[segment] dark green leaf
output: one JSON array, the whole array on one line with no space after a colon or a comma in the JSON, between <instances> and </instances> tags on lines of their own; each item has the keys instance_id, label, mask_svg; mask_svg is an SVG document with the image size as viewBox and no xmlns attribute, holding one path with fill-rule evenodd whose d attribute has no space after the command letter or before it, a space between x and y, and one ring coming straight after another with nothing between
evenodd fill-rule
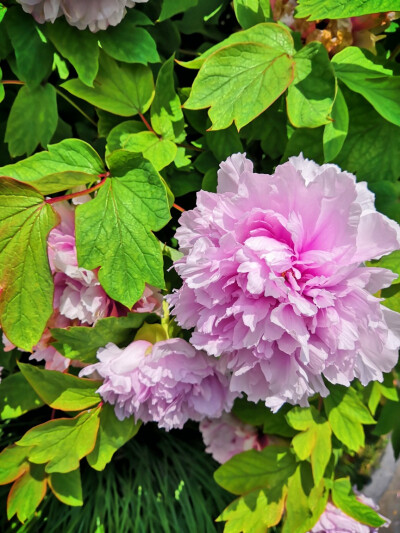
<instances>
[{"instance_id":1,"label":"dark green leaf","mask_svg":"<svg viewBox=\"0 0 400 533\"><path fill-rule=\"evenodd\" d=\"M27 412L43 405L42 401L22 374L18 372L7 377L1 381L0 388L0 419L4 420L18 417Z\"/></svg>"},{"instance_id":2,"label":"dark green leaf","mask_svg":"<svg viewBox=\"0 0 400 533\"><path fill-rule=\"evenodd\" d=\"M296 129L291 136L286 146L285 152L282 158L282 162L286 162L289 156L296 156L303 152L304 157L313 160L319 164L324 163L323 144L323 135L324 127L318 128L304 128Z\"/></svg>"},{"instance_id":3,"label":"dark green leaf","mask_svg":"<svg viewBox=\"0 0 400 533\"><path fill-rule=\"evenodd\" d=\"M271 9L269 0L234 0L233 3L235 13L239 23L243 29L247 29L259 23L265 22L267 19L271 18Z\"/></svg>"},{"instance_id":4,"label":"dark green leaf","mask_svg":"<svg viewBox=\"0 0 400 533\"><path fill-rule=\"evenodd\" d=\"M83 506L82 488L81 481L80 470L79 468L75 470L67 473L52 473L49 477L49 485L54 495L64 504L72 506Z\"/></svg>"},{"instance_id":5,"label":"dark green leaf","mask_svg":"<svg viewBox=\"0 0 400 533\"><path fill-rule=\"evenodd\" d=\"M177 14L186 11L190 8L196 6L200 0L164 0L162 4L162 8L159 17L158 21L161 22L168 19Z\"/></svg>"},{"instance_id":6,"label":"dark green leaf","mask_svg":"<svg viewBox=\"0 0 400 533\"><path fill-rule=\"evenodd\" d=\"M0 317L2 329L10 341L17 346L27 351L31 351L33 346L38 342L53 311L53 282L47 258L47 236L50 230L58 224L58 217L49 205L44 202L43 196L31 187L4 177L0 182L0 283L3 289L0 294Z\"/></svg>"},{"instance_id":7,"label":"dark green leaf","mask_svg":"<svg viewBox=\"0 0 400 533\"><path fill-rule=\"evenodd\" d=\"M9 152L12 157L19 156L25 154L30 155L37 147L40 143L44 148L49 143L57 127L58 119L56 93L54 87L49 84L31 89L27 86L22 87L19 91L11 109L8 119L5 140L8 144Z\"/></svg>"},{"instance_id":8,"label":"dark green leaf","mask_svg":"<svg viewBox=\"0 0 400 533\"><path fill-rule=\"evenodd\" d=\"M347 136L349 124L349 114L346 102L339 87L338 88L331 114L331 121L326 124L323 135L323 141L324 157L326 162L332 161L340 152Z\"/></svg>"}]
</instances>

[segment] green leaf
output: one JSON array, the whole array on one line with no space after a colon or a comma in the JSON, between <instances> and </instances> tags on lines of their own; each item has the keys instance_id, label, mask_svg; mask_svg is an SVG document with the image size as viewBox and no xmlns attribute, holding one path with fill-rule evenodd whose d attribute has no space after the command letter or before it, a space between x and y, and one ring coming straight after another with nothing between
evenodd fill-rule
<instances>
[{"instance_id":1,"label":"green leaf","mask_svg":"<svg viewBox=\"0 0 400 533\"><path fill-rule=\"evenodd\" d=\"M183 106L188 109L201 109L210 107L209 114L214 130L227 128L234 121L238 129L242 128L266 109L285 91L292 81L294 76L294 63L292 59L280 51L256 42L251 42L226 46L209 57L201 68L193 84L191 94Z\"/></svg>"},{"instance_id":2,"label":"green leaf","mask_svg":"<svg viewBox=\"0 0 400 533\"><path fill-rule=\"evenodd\" d=\"M38 342L53 311L53 282L47 258L47 236L50 230L58 224L58 216L49 205L44 202L43 196L31 187L7 178L1 178L0 183L0 284L3 289L0 294L0 316L1 326L8 340L25 351L31 351L33 346Z\"/></svg>"},{"instance_id":3,"label":"green leaf","mask_svg":"<svg viewBox=\"0 0 400 533\"><path fill-rule=\"evenodd\" d=\"M11 445L3 449L0 455L0 485L4 485L12 482L19 478L30 467L27 461L27 457L29 452L29 448L22 448L15 445Z\"/></svg>"},{"instance_id":4,"label":"green leaf","mask_svg":"<svg viewBox=\"0 0 400 533\"><path fill-rule=\"evenodd\" d=\"M400 250L397 250L388 255L383 257L376 261L372 261L367 263L368 266L388 269L399 275L391 284L400 284Z\"/></svg>"},{"instance_id":5,"label":"green leaf","mask_svg":"<svg viewBox=\"0 0 400 533\"><path fill-rule=\"evenodd\" d=\"M335 386L330 388L330 395L323 399L329 422L336 437L350 449L356 452L365 445L365 437L363 424L375 424L376 422L372 417L368 409L359 398L355 390L351 387L347 388L336 384Z\"/></svg>"},{"instance_id":6,"label":"green leaf","mask_svg":"<svg viewBox=\"0 0 400 533\"><path fill-rule=\"evenodd\" d=\"M7 517L9 521L16 513L19 520L23 523L27 520L32 517L45 495L47 488L47 482L43 467L36 465L30 465L30 467L13 485L10 491L7 501Z\"/></svg>"},{"instance_id":7,"label":"green leaf","mask_svg":"<svg viewBox=\"0 0 400 533\"><path fill-rule=\"evenodd\" d=\"M91 104L111 113L123 116L132 116L137 114L146 112L149 108L154 96L154 85L152 72L150 68L139 64L135 65L118 64L115 60L101 52L99 71L94 83L94 88L89 87L77 79L69 80L61 85L62 87L74 95L85 100Z\"/></svg>"},{"instance_id":8,"label":"green leaf","mask_svg":"<svg viewBox=\"0 0 400 533\"><path fill-rule=\"evenodd\" d=\"M270 409L266 407L263 402L254 403L238 397L235 401L232 413L245 423L255 425L263 425L263 433L271 435L278 435L286 437L292 437L296 432L289 426L285 415L293 406L285 405L276 413L272 413Z\"/></svg>"},{"instance_id":9,"label":"green leaf","mask_svg":"<svg viewBox=\"0 0 400 533\"><path fill-rule=\"evenodd\" d=\"M124 18L116 27L110 27L105 31L97 33L102 47L108 55L117 60L129 63L139 63L146 65L149 63L156 63L160 61L155 41L146 29L136 27L136 18L130 10Z\"/></svg>"},{"instance_id":10,"label":"green leaf","mask_svg":"<svg viewBox=\"0 0 400 533\"><path fill-rule=\"evenodd\" d=\"M4 85L0 83L0 101L1 103L4 99L5 95ZM2 71L0 67L0 81L2 78Z\"/></svg>"},{"instance_id":11,"label":"green leaf","mask_svg":"<svg viewBox=\"0 0 400 533\"><path fill-rule=\"evenodd\" d=\"M242 494L257 489L265 488L270 489L279 485L283 485L286 481L294 472L296 468L296 464L295 457L288 448L272 445L267 447L260 451L250 450L234 456L227 462L218 468L214 476L218 484L230 492L237 494Z\"/></svg>"},{"instance_id":12,"label":"green leaf","mask_svg":"<svg viewBox=\"0 0 400 533\"><path fill-rule=\"evenodd\" d=\"M369 101L376 110L379 113L388 121L400 126L400 102L398 97L400 90L400 76L393 76L392 71L375 62L370 57L372 55L358 47L347 47L333 57L332 61L337 77L351 90L360 94Z\"/></svg>"},{"instance_id":13,"label":"green leaf","mask_svg":"<svg viewBox=\"0 0 400 533\"><path fill-rule=\"evenodd\" d=\"M318 485L314 485L311 474L309 464L303 462L298 467L295 473L290 479L288 485L288 494L286 502L286 513L282 529L282 533L305 533L311 530L324 510L328 499L329 491L326 490L324 480L322 480Z\"/></svg>"},{"instance_id":14,"label":"green leaf","mask_svg":"<svg viewBox=\"0 0 400 533\"><path fill-rule=\"evenodd\" d=\"M36 189L44 195L52 194L61 191L96 180L99 174L104 173L104 165L100 157L90 145L79 139L66 139L57 144L50 145L47 151L43 151L16 163L0 167L0 174L14 178L24 183L33 185Z\"/></svg>"},{"instance_id":15,"label":"green leaf","mask_svg":"<svg viewBox=\"0 0 400 533\"><path fill-rule=\"evenodd\" d=\"M50 488L55 496L64 504L72 506L83 506L82 488L81 481L80 470L79 468L75 470L67 473L51 473L48 479Z\"/></svg>"},{"instance_id":16,"label":"green leaf","mask_svg":"<svg viewBox=\"0 0 400 533\"><path fill-rule=\"evenodd\" d=\"M94 269L100 266L99 281L110 297L131 308L141 297L146 282L161 289L164 285L162 254L157 240L150 230L160 230L170 219L169 207L166 190L158 174L150 163L121 150L110 155L109 162L113 178L107 179L94 200L78 206L76 214L76 230L78 261L83 268Z\"/></svg>"},{"instance_id":17,"label":"green leaf","mask_svg":"<svg viewBox=\"0 0 400 533\"><path fill-rule=\"evenodd\" d=\"M383 407L379 417L378 422L372 433L375 435L385 435L391 432L392 443L396 460L400 454L400 404L397 400L395 401L388 400Z\"/></svg>"},{"instance_id":18,"label":"green leaf","mask_svg":"<svg viewBox=\"0 0 400 533\"><path fill-rule=\"evenodd\" d=\"M151 124L155 132L160 135L165 139L173 140L177 142L182 142L185 137L185 122L180 100L175 90L174 77L174 58L172 55L162 66L158 74L156 85L154 100L151 107Z\"/></svg>"},{"instance_id":19,"label":"green leaf","mask_svg":"<svg viewBox=\"0 0 400 533\"><path fill-rule=\"evenodd\" d=\"M353 92L345 91L345 95L350 117L348 134L341 151L334 161L343 168L356 174L359 180L374 182L385 180L397 181L400 174L400 159L392 156L400 151L400 131L399 127L383 119L366 100Z\"/></svg>"},{"instance_id":20,"label":"green leaf","mask_svg":"<svg viewBox=\"0 0 400 533\"><path fill-rule=\"evenodd\" d=\"M46 464L45 471L48 473L65 473L75 470L79 467L79 461L93 450L99 426L99 421L100 407L79 413L75 418L69 419L65 418L53 420L32 428L16 443L18 446L31 447L28 455L30 462L37 464Z\"/></svg>"},{"instance_id":21,"label":"green leaf","mask_svg":"<svg viewBox=\"0 0 400 533\"><path fill-rule=\"evenodd\" d=\"M289 29L285 26L274 23L261 23L247 30L233 33L226 39L210 48L199 57L193 60L186 62L176 61L182 66L193 69L198 69L204 64L205 60L215 52L229 45L239 43L260 43L286 54L290 56L295 54L294 43Z\"/></svg>"},{"instance_id":22,"label":"green leaf","mask_svg":"<svg viewBox=\"0 0 400 533\"><path fill-rule=\"evenodd\" d=\"M154 133L150 131L144 131L139 133L129 134L121 136L121 144L123 149L135 153L142 153L143 157L152 163L152 164L157 171L160 171L174 161L177 153L177 147L174 142L159 137Z\"/></svg>"},{"instance_id":23,"label":"green leaf","mask_svg":"<svg viewBox=\"0 0 400 533\"><path fill-rule=\"evenodd\" d=\"M0 419L3 420L16 418L26 413L43 405L42 399L41 400L22 374L18 372L7 377L1 381L0 388Z\"/></svg>"},{"instance_id":24,"label":"green leaf","mask_svg":"<svg viewBox=\"0 0 400 533\"><path fill-rule=\"evenodd\" d=\"M12 43L15 54L16 62L16 67L19 79L25 82L32 88L38 86L51 72L53 60L53 51L52 47L43 42L39 34L37 25L32 16L23 12L19 7L14 7L7 10L4 20L2 30L6 29ZM29 119L25 117L25 130L29 123Z\"/></svg>"},{"instance_id":25,"label":"green leaf","mask_svg":"<svg viewBox=\"0 0 400 533\"><path fill-rule=\"evenodd\" d=\"M323 135L324 127L318 128L300 128L295 130L291 136L287 144L283 155L281 161L284 162L291 156L297 156L302 152L305 158L313 160L319 164L324 163L323 146Z\"/></svg>"},{"instance_id":26,"label":"green leaf","mask_svg":"<svg viewBox=\"0 0 400 533\"><path fill-rule=\"evenodd\" d=\"M271 18L271 9L269 0L234 0L233 5L236 17L239 23L243 29L247 29L259 23L265 22L267 19Z\"/></svg>"},{"instance_id":27,"label":"green leaf","mask_svg":"<svg viewBox=\"0 0 400 533\"><path fill-rule=\"evenodd\" d=\"M107 136L107 140L106 151L107 155L112 152L119 149L123 148L123 140L125 140L129 134L140 133L138 132L147 131L147 130L143 122L139 121L132 120L128 120L121 123L111 129Z\"/></svg>"},{"instance_id":28,"label":"green leaf","mask_svg":"<svg viewBox=\"0 0 400 533\"><path fill-rule=\"evenodd\" d=\"M97 37L92 33L88 31L82 31L70 25L62 18L50 23L46 24L45 31L46 35L52 42L60 54L72 64L76 71L80 80L87 85L93 86L93 82L96 77L99 67L99 50Z\"/></svg>"},{"instance_id":29,"label":"green leaf","mask_svg":"<svg viewBox=\"0 0 400 533\"><path fill-rule=\"evenodd\" d=\"M400 0L338 0L334 2L330 0L299 0L296 10L296 18L304 18L308 17L308 20L326 19L324 18L334 19L352 17L356 17L369 14L388 11L395 11L400 10Z\"/></svg>"},{"instance_id":30,"label":"green leaf","mask_svg":"<svg viewBox=\"0 0 400 533\"><path fill-rule=\"evenodd\" d=\"M91 364L97 362L96 354L99 348L103 347L109 342L119 345L127 344L132 339L134 335L133 331L141 327L146 318L150 315L146 313L131 313L124 317L109 317L98 320L93 327L80 326L76 326L60 329L55 328L51 330L51 334L57 340L53 344L59 352L68 358Z\"/></svg>"},{"instance_id":31,"label":"green leaf","mask_svg":"<svg viewBox=\"0 0 400 533\"><path fill-rule=\"evenodd\" d=\"M73 411L86 409L100 403L101 398L96 392L102 383L102 381L96 381L88 379L79 378L75 376L57 371L42 369L32 365L19 363L19 367L23 375L35 391L46 404L55 409L66 411Z\"/></svg>"},{"instance_id":32,"label":"green leaf","mask_svg":"<svg viewBox=\"0 0 400 533\"><path fill-rule=\"evenodd\" d=\"M319 42L315 41L308 44L299 51L294 57L296 64L295 70L296 74L293 82L288 89L287 102L287 113L292 124L296 127L305 127L314 128L329 123L330 119L330 115L334 102L336 90L336 78L326 48Z\"/></svg>"},{"instance_id":33,"label":"green leaf","mask_svg":"<svg viewBox=\"0 0 400 533\"><path fill-rule=\"evenodd\" d=\"M243 146L236 128L232 125L227 129L213 132L209 132L206 136L206 141L209 148L215 157L217 161L223 161L225 160L234 153L243 152Z\"/></svg>"},{"instance_id":34,"label":"green leaf","mask_svg":"<svg viewBox=\"0 0 400 533\"><path fill-rule=\"evenodd\" d=\"M198 4L199 0L164 0L162 4L161 12L159 16L158 23L171 18L176 14L184 12Z\"/></svg>"},{"instance_id":35,"label":"green leaf","mask_svg":"<svg viewBox=\"0 0 400 533\"><path fill-rule=\"evenodd\" d=\"M253 491L233 501L221 514L215 521L226 521L224 533L265 533L269 527L273 527L280 522L284 509L286 490L287 489L283 486L269 488Z\"/></svg>"},{"instance_id":36,"label":"green leaf","mask_svg":"<svg viewBox=\"0 0 400 533\"><path fill-rule=\"evenodd\" d=\"M325 470L330 460L332 451L331 433L331 429L327 420L321 416L315 408L301 408L297 407L288 412L286 417L292 427L301 432L292 439L292 444L295 452L301 461L311 458L313 477L316 485L318 485L324 475Z\"/></svg>"},{"instance_id":37,"label":"green leaf","mask_svg":"<svg viewBox=\"0 0 400 533\"><path fill-rule=\"evenodd\" d=\"M31 89L27 86L22 87L19 91L11 109L7 122L5 140L8 144L9 152L12 157L19 156L25 154L30 155L37 147L40 143L44 148L49 143L57 127L58 119L56 93L54 87L48 84Z\"/></svg>"},{"instance_id":38,"label":"green leaf","mask_svg":"<svg viewBox=\"0 0 400 533\"><path fill-rule=\"evenodd\" d=\"M115 452L127 442L136 435L141 425L139 420L136 424L133 416L122 421L118 420L115 415L114 407L108 404L104 404L100 416L100 424L96 444L94 450L86 457L91 467L99 471L103 470L111 460Z\"/></svg>"},{"instance_id":39,"label":"green leaf","mask_svg":"<svg viewBox=\"0 0 400 533\"><path fill-rule=\"evenodd\" d=\"M331 116L332 121L327 123L324 129L323 138L324 157L326 162L332 161L340 152L347 136L349 125L349 114L346 102L342 92L338 86L334 104L332 109Z\"/></svg>"},{"instance_id":40,"label":"green leaf","mask_svg":"<svg viewBox=\"0 0 400 533\"><path fill-rule=\"evenodd\" d=\"M371 191L375 193L375 206L377 210L383 213L390 218L395 219L400 225L400 182L393 182L382 180L383 181L369 183L368 186ZM394 283L399 283L396 279Z\"/></svg>"},{"instance_id":41,"label":"green leaf","mask_svg":"<svg viewBox=\"0 0 400 533\"><path fill-rule=\"evenodd\" d=\"M366 524L372 527L378 528L387 522L383 519L372 508L358 501L353 491L349 478L340 478L342 479L337 479L333 482L332 493L332 497L333 503L345 513L359 522Z\"/></svg>"}]
</instances>

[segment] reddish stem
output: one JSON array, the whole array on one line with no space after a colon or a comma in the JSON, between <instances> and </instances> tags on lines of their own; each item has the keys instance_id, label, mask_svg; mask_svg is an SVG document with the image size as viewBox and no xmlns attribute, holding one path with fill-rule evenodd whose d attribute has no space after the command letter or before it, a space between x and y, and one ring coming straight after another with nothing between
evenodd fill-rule
<instances>
[{"instance_id":1,"label":"reddish stem","mask_svg":"<svg viewBox=\"0 0 400 533\"><path fill-rule=\"evenodd\" d=\"M184 144L179 144L176 146L200 152L204 152L206 150L199 148L195 147L195 146Z\"/></svg>"},{"instance_id":2,"label":"reddish stem","mask_svg":"<svg viewBox=\"0 0 400 533\"><path fill-rule=\"evenodd\" d=\"M48 204L52 204L63 201L82 196L90 193L93 192L103 186L106 180L110 175L110 174L111 173L107 172L98 176L103 178L102 179L99 183L88 189L74 193L73 193L66 195L53 198L47 199L44 201Z\"/></svg>"},{"instance_id":3,"label":"reddish stem","mask_svg":"<svg viewBox=\"0 0 400 533\"><path fill-rule=\"evenodd\" d=\"M185 209L184 209L178 205L174 203L173 206L174 208L183 213L184 211L185 213Z\"/></svg>"},{"instance_id":4,"label":"reddish stem","mask_svg":"<svg viewBox=\"0 0 400 533\"><path fill-rule=\"evenodd\" d=\"M16 80L1 80L0 83L5 85L9 84L10 85L24 85L26 84L22 81Z\"/></svg>"},{"instance_id":5,"label":"reddish stem","mask_svg":"<svg viewBox=\"0 0 400 533\"><path fill-rule=\"evenodd\" d=\"M53 420L55 419L55 415L56 411L55 409L52 409L51 418L49 419Z\"/></svg>"},{"instance_id":6,"label":"reddish stem","mask_svg":"<svg viewBox=\"0 0 400 533\"><path fill-rule=\"evenodd\" d=\"M139 115L142 121L146 127L149 131L155 134L154 130L153 129L147 120L142 113L139 113Z\"/></svg>"}]
</instances>

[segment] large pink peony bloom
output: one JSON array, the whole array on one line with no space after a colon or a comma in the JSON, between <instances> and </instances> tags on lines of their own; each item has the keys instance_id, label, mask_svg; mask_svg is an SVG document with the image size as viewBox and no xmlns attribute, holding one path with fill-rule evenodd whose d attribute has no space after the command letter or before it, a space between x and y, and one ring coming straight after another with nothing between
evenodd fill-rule
<instances>
[{"instance_id":1,"label":"large pink peony bloom","mask_svg":"<svg viewBox=\"0 0 400 533\"><path fill-rule=\"evenodd\" d=\"M214 460L222 464L226 462L235 455L251 449L262 450L268 443L268 437L265 435L261 437L259 436L256 428L242 422L232 415L225 412L219 419L204 419L199 426L207 452L213 456Z\"/></svg>"},{"instance_id":2,"label":"large pink peony bloom","mask_svg":"<svg viewBox=\"0 0 400 533\"><path fill-rule=\"evenodd\" d=\"M197 351L188 343L182 339L177 338L152 344L146 341L134 341L128 347L121 349L111 343L98 351L97 356L100 362L83 369L79 375L83 376L91 374L95 371L104 379L104 383L98 390L105 401L114 405L116 414L120 420L133 415L144 422L154 421L167 430L174 428L182 428L188 419L199 421L205 417L219 417L224 410L230 411L236 395L228 391L228 380L221 370L219 361Z\"/></svg>"},{"instance_id":3,"label":"large pink peony bloom","mask_svg":"<svg viewBox=\"0 0 400 533\"><path fill-rule=\"evenodd\" d=\"M64 15L70 25L75 26L81 30L88 27L93 32L100 30L105 30L109 25L114 26L118 25L121 21L126 13L126 8L132 8L137 3L144 3L149 0L46 0L17 0L26 12L32 14L38 23L50 22L54 23L55 19L62 15Z\"/></svg>"},{"instance_id":4,"label":"large pink peony bloom","mask_svg":"<svg viewBox=\"0 0 400 533\"><path fill-rule=\"evenodd\" d=\"M379 528L375 528L359 522L347 515L332 503L328 502L324 511L317 523L310 531L309 533L378 533ZM372 499L360 494L357 498L364 504L369 506L375 510L379 509ZM387 521L382 527L387 527L390 525L390 521L386 519Z\"/></svg>"},{"instance_id":5,"label":"large pink peony bloom","mask_svg":"<svg viewBox=\"0 0 400 533\"><path fill-rule=\"evenodd\" d=\"M174 267L183 279L183 287L169 297L179 324L185 328L194 328L191 341L195 347L215 356L225 354L232 373L231 390L245 392L251 401L263 400L275 411L285 402L307 406L307 398L316 392L328 394L322 378L348 386L356 376L364 385L371 380L382 380L382 372L389 372L396 363L400 339L400 315L380 305L380 300L372 295L380 289L389 286L396 275L387 269L365 267L362 262L388 254L400 247L400 232L397 224L375 210L374 197L364 183L356 183L354 176L331 164L320 166L299 156L278 167L273 175L254 174L252 163L242 154L236 154L223 163L219 171L217 194L202 191L198 192L196 209L183 213L176 236L184 256Z\"/></svg>"},{"instance_id":6,"label":"large pink peony bloom","mask_svg":"<svg viewBox=\"0 0 400 533\"><path fill-rule=\"evenodd\" d=\"M77 320L83 325L91 325L101 318L126 314L128 310L108 297L98 280L96 272L78 267L75 237L74 209L68 204L63 202L55 205L61 220L60 224L50 232L48 239L48 253L50 266L54 277L55 286L54 307L59 310L60 314L72 320ZM146 286L143 296L134 306L132 310L138 312L160 312L162 304L162 296L158 290L150 286Z\"/></svg>"}]
</instances>

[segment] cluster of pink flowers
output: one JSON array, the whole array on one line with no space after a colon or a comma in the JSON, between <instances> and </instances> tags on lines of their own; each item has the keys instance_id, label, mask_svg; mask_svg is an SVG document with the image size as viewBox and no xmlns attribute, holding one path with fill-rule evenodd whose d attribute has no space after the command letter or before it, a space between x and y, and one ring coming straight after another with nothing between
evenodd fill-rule
<instances>
[{"instance_id":1,"label":"cluster of pink flowers","mask_svg":"<svg viewBox=\"0 0 400 533\"><path fill-rule=\"evenodd\" d=\"M379 528L375 528L359 522L349 516L332 503L329 500L323 513L320 517L316 525L311 529L309 533L378 533ZM362 503L369 506L376 511L379 509L373 500L361 494L357 498ZM382 527L386 528L390 525L390 521L384 517L381 518L387 521Z\"/></svg>"},{"instance_id":2,"label":"cluster of pink flowers","mask_svg":"<svg viewBox=\"0 0 400 533\"><path fill-rule=\"evenodd\" d=\"M356 17L326 20L322 22L314 21L308 21L307 19L295 18L295 10L297 6L297 0L271 0L271 5L273 18L289 26L292 30L300 32L304 42L320 41L328 51L332 55L351 45L368 49L373 52L375 51L375 43L383 37L378 34L383 32L388 25L396 16L396 12L379 13Z\"/></svg>"},{"instance_id":3,"label":"cluster of pink flowers","mask_svg":"<svg viewBox=\"0 0 400 533\"><path fill-rule=\"evenodd\" d=\"M382 372L388 372L396 365L400 343L400 315L382 306L379 299L372 295L382 288L389 286L396 275L389 270L364 266L362 262L387 254L400 248L400 228L397 224L375 210L374 197L364 183L356 183L355 177L333 165L318 165L299 156L277 167L273 176L253 173L253 164L242 154L236 154L220 165L217 193L198 192L196 209L183 213L176 236L185 256L174 264L183 281L182 287L168 298L180 325L187 329L195 328L190 341L197 349L204 350L211 356L222 356L231 372L230 387L233 392L245 392L251 402L262 400L275 411L284 403L307 405L307 398L315 393L329 394L322 379L348 386L356 376L364 385L373 380L382 380Z\"/></svg>"},{"instance_id":4,"label":"cluster of pink flowers","mask_svg":"<svg viewBox=\"0 0 400 533\"><path fill-rule=\"evenodd\" d=\"M115 405L115 413L120 420L134 415L136 420L147 422L156 421L159 426L168 430L182 427L188 419L199 421L206 417L214 418L221 416L222 412L231 410L236 395L229 391L228 380L219 360L210 358L205 354L197 351L183 339L175 338L153 344L142 340L132 342L128 347L121 349L111 343L97 352L99 363L86 367L80 372L80 376L87 376L96 372L105 380L98 391L106 402Z\"/></svg>"},{"instance_id":5,"label":"cluster of pink flowers","mask_svg":"<svg viewBox=\"0 0 400 533\"><path fill-rule=\"evenodd\" d=\"M235 455L252 449L260 451L269 444L269 439L267 435L260 436L256 428L248 424L243 423L230 413L224 413L219 419L212 419L206 418L200 424L199 428L202 434L203 441L206 446L206 451L213 456L214 460L222 464L226 462Z\"/></svg>"},{"instance_id":6,"label":"cluster of pink flowers","mask_svg":"<svg viewBox=\"0 0 400 533\"><path fill-rule=\"evenodd\" d=\"M104 30L109 26L115 26L119 24L126 13L126 8L130 8L134 7L136 3L144 3L149 0L61 0L17 0L26 12L31 14L38 23L50 22L54 23L57 17L64 15L68 23L82 30L88 27L93 32L100 30Z\"/></svg>"}]
</instances>

